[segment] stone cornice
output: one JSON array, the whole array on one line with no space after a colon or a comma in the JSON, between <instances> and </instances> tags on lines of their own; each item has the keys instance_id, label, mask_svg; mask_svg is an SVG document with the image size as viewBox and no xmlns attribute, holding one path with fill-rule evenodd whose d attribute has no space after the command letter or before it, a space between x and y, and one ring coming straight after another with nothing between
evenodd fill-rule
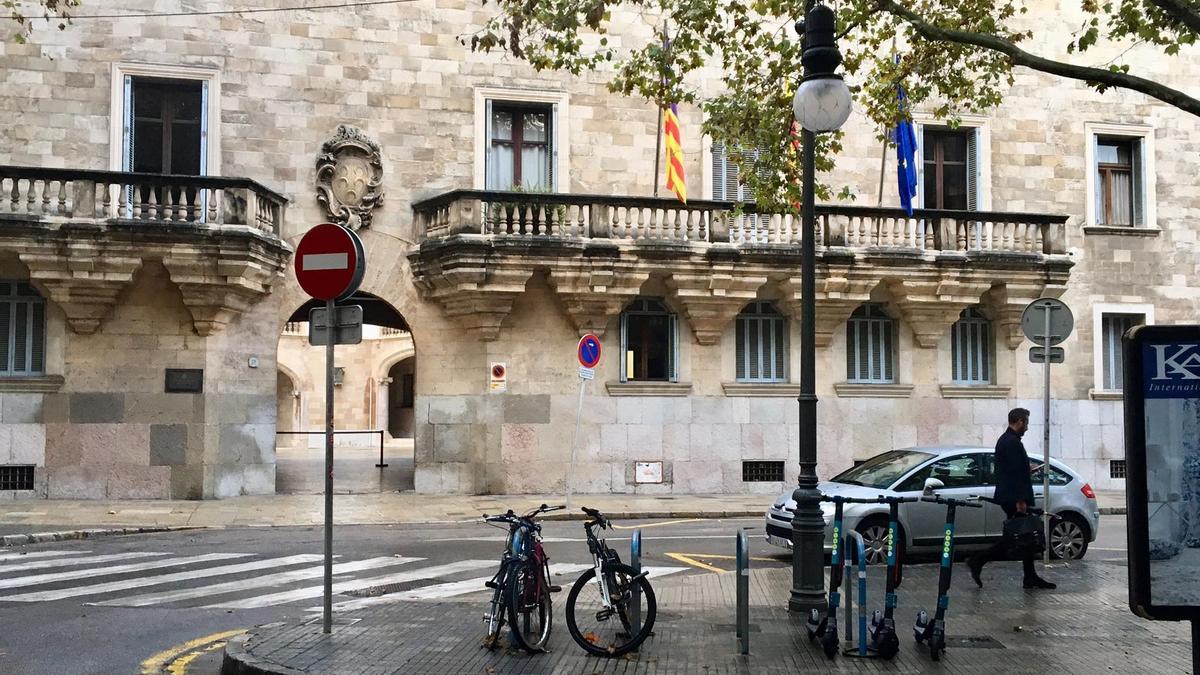
<instances>
[{"instance_id":1,"label":"stone cornice","mask_svg":"<svg viewBox=\"0 0 1200 675\"><path fill-rule=\"evenodd\" d=\"M783 382L777 383L731 382L723 382L722 386L724 393L730 397L777 397L796 398L801 394L801 385Z\"/></svg>"}]
</instances>

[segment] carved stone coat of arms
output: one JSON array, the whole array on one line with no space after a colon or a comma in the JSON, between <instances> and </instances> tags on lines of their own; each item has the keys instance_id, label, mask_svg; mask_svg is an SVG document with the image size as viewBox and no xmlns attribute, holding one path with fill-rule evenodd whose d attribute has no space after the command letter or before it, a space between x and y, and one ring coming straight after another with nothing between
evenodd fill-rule
<instances>
[{"instance_id":1,"label":"carved stone coat of arms","mask_svg":"<svg viewBox=\"0 0 1200 675\"><path fill-rule=\"evenodd\" d=\"M369 227L374 208L383 202L384 194L382 188L383 169L380 148L359 129L349 125L339 125L335 135L323 144L316 165L316 177L317 199L325 208L333 221L354 230Z\"/></svg>"}]
</instances>

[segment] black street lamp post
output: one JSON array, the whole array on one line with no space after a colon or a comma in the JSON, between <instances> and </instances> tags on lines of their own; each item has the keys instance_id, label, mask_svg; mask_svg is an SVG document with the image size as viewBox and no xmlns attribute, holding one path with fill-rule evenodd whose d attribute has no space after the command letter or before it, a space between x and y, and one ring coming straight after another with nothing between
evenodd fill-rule
<instances>
[{"instance_id":1,"label":"black street lamp post","mask_svg":"<svg viewBox=\"0 0 1200 675\"><path fill-rule=\"evenodd\" d=\"M803 78L793 101L794 116L802 128L802 212L801 347L799 411L799 481L792 498L796 503L792 524L793 556L793 585L788 605L790 611L805 612L823 607L825 588L823 566L825 523L820 506L821 495L816 474L817 452L817 398L815 392L815 196L815 133L838 130L850 114L850 91L835 71L843 60L836 46L834 10L807 0L805 20L796 24L803 37Z\"/></svg>"}]
</instances>

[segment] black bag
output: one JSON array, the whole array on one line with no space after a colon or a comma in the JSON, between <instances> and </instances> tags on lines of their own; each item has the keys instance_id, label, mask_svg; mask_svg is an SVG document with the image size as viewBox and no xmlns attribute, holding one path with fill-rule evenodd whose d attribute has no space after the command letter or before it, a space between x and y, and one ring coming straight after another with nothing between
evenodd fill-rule
<instances>
[{"instance_id":1,"label":"black bag","mask_svg":"<svg viewBox=\"0 0 1200 675\"><path fill-rule=\"evenodd\" d=\"M1042 519L1036 516L1025 514L1018 514L1005 521L1003 528L1003 539L1008 555L1013 559L1036 558L1043 555L1046 545L1046 537Z\"/></svg>"}]
</instances>

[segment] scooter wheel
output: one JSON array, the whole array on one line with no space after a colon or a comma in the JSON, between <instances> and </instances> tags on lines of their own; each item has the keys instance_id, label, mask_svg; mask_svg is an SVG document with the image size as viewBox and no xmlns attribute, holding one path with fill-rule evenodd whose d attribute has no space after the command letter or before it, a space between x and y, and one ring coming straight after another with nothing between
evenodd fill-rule
<instances>
[{"instance_id":1,"label":"scooter wheel","mask_svg":"<svg viewBox=\"0 0 1200 675\"><path fill-rule=\"evenodd\" d=\"M932 661L940 661L941 653L941 649L933 643L931 641L930 646L930 657Z\"/></svg>"},{"instance_id":2,"label":"scooter wheel","mask_svg":"<svg viewBox=\"0 0 1200 675\"><path fill-rule=\"evenodd\" d=\"M899 640L894 633L890 633L883 639L879 641L877 652L880 656L886 660L891 660L898 654L899 648Z\"/></svg>"},{"instance_id":3,"label":"scooter wheel","mask_svg":"<svg viewBox=\"0 0 1200 675\"><path fill-rule=\"evenodd\" d=\"M836 629L828 629L822 636L821 641L825 655L830 659L834 659L838 652L839 643L838 634Z\"/></svg>"}]
</instances>

